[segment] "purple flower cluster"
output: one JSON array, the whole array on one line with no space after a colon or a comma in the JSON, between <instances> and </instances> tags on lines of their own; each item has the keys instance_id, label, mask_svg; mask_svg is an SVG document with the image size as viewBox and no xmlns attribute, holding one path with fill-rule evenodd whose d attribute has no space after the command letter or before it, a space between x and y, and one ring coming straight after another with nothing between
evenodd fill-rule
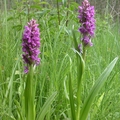
<instances>
[{"instance_id":1,"label":"purple flower cluster","mask_svg":"<svg viewBox=\"0 0 120 120\"><path fill-rule=\"evenodd\" d=\"M23 32L22 44L23 56L22 54L25 65L26 64L24 72L27 73L28 73L29 69L29 66L33 64L34 65L38 65L40 62L40 58L38 58L38 56L40 53L39 46L40 48L40 34L38 26L38 24L36 24L36 20L33 20L33 18L30 22L29 21L27 26L25 26L24 34Z\"/></svg>"},{"instance_id":2,"label":"purple flower cluster","mask_svg":"<svg viewBox=\"0 0 120 120\"><path fill-rule=\"evenodd\" d=\"M83 36L81 40L84 46L88 46L86 45L92 46L93 44L91 41L91 37L95 36L94 35L95 26L95 22L94 15L95 15L94 6L90 6L89 2L87 1L89 0L85 0L82 2L82 6L79 6L79 14L78 19L79 17L79 23L80 21L81 25L79 29L80 32Z\"/></svg>"}]
</instances>

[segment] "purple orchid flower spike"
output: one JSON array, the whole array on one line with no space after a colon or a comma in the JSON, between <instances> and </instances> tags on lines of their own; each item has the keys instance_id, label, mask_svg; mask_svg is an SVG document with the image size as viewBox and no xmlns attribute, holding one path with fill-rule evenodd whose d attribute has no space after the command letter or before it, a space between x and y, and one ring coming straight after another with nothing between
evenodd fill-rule
<instances>
[{"instance_id":1,"label":"purple orchid flower spike","mask_svg":"<svg viewBox=\"0 0 120 120\"><path fill-rule=\"evenodd\" d=\"M23 32L22 44L23 56L22 54L25 65L26 64L24 72L27 73L28 73L29 69L29 66L32 65L38 65L40 62L40 58L38 56L40 53L39 46L40 48L40 34L38 26L38 24L36 24L36 20L33 20L33 18L30 22L29 21L27 26L25 26L24 34Z\"/></svg>"},{"instance_id":2,"label":"purple orchid flower spike","mask_svg":"<svg viewBox=\"0 0 120 120\"><path fill-rule=\"evenodd\" d=\"M79 17L79 23L80 21L81 25L79 29L79 31L82 35L82 39L81 40L84 47L87 46L92 46L93 44L91 41L91 37L95 36L94 35L95 27L95 21L94 17L95 13L94 6L90 6L90 2L89 4L88 0L84 0L82 3L82 6L79 6L79 14L78 19Z\"/></svg>"}]
</instances>

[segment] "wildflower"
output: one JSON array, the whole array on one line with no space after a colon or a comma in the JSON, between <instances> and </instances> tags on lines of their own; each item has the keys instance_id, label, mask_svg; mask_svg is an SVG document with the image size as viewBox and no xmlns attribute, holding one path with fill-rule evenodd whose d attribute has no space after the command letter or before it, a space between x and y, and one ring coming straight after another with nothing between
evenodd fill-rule
<instances>
[{"instance_id":1,"label":"wildflower","mask_svg":"<svg viewBox=\"0 0 120 120\"><path fill-rule=\"evenodd\" d=\"M27 73L28 73L29 69L29 66L32 65L38 65L40 62L40 58L38 58L38 56L40 53L39 46L40 48L40 34L38 26L38 24L36 24L36 20L33 20L33 19L29 22L28 23L26 27L25 25L25 29L23 35L22 41L22 45L23 55L22 54L25 65L26 64L24 72Z\"/></svg>"},{"instance_id":2,"label":"wildflower","mask_svg":"<svg viewBox=\"0 0 120 120\"><path fill-rule=\"evenodd\" d=\"M80 21L81 25L79 29L79 31L82 35L82 39L81 40L83 44L83 46L92 46L93 44L91 41L91 37L95 36L94 35L95 26L95 22L94 15L95 15L94 6L90 6L90 2L89 4L88 0L84 0L82 3L82 6L79 6L79 14L78 19L79 17L79 23Z\"/></svg>"}]
</instances>

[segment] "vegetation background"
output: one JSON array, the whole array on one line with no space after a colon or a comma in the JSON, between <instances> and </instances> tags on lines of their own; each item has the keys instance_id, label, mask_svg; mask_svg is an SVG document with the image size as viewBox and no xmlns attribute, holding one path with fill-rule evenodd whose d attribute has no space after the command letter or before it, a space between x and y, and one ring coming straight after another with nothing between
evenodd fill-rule
<instances>
[{"instance_id":1,"label":"vegetation background","mask_svg":"<svg viewBox=\"0 0 120 120\"><path fill-rule=\"evenodd\" d=\"M77 38L78 42L80 42L80 35L78 29L80 25L77 17L78 15L78 6L82 4L82 0L28 0L30 1L22 0L0 0L0 120L19 120L19 113L25 110L21 108L24 85L24 78L25 76L23 72L24 68L22 57L21 42L22 44L22 34L25 26L28 21L33 18L37 20L41 33L41 53L40 57L41 59L41 64L36 69L36 73L35 80L37 81L36 88L36 95L35 99L36 105L36 112L39 113L46 100L55 92L57 92L54 102L49 106L48 111L44 119L45 120L70 120L71 117L70 112L70 105L68 95L68 79L67 75L69 74L70 62L68 61L72 61L71 68L72 66L72 76L73 92L76 93L76 59L75 54L72 49L74 47L73 42L72 30L74 25L75 34ZM105 68L116 56L120 56L120 0L89 0L90 4L95 6L96 12L96 33L94 39L92 39L94 46L88 49L87 54L86 63L86 67L83 80L82 97L82 103L88 94L91 88L94 84L96 80ZM91 109L89 116L90 120L120 120L120 61L119 59L115 67L104 86L100 92L96 97Z\"/></svg>"},{"instance_id":2,"label":"vegetation background","mask_svg":"<svg viewBox=\"0 0 120 120\"><path fill-rule=\"evenodd\" d=\"M116 16L120 15L120 1L118 0L89 0L90 3L95 6L96 10L100 13L102 14L106 12L106 8L108 10L111 15L113 15L113 17L118 17ZM12 8L15 4L17 2L26 1L28 0L7 0L7 7L8 9ZM29 0L31 3L35 1L48 2L52 5L56 5L56 2L57 0ZM77 2L79 5L82 1L83 0L58 0L59 2L60 3L62 1ZM3 11L4 9L4 0L1 0L0 3L0 7Z\"/></svg>"}]
</instances>

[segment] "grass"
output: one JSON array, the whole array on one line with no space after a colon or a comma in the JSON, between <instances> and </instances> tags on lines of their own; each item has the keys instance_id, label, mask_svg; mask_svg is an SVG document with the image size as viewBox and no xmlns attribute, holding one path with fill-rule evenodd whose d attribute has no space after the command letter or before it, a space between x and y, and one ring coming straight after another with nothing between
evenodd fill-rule
<instances>
[{"instance_id":1,"label":"grass","mask_svg":"<svg viewBox=\"0 0 120 120\"><path fill-rule=\"evenodd\" d=\"M35 79L37 81L36 88L36 102L37 114L49 96L53 94L57 90L57 96L55 100L49 109L49 111L46 116L46 120L66 120L71 117L70 114L70 106L68 98L68 80L67 76L69 73L69 60L72 59L73 85L73 92L76 92L76 67L74 67L76 62L76 58L74 53L72 49L73 45L72 29L74 24L74 28L76 31L76 35L79 42L80 36L78 31L79 25L76 12L72 9L76 9L78 5L75 4L69 8L68 23L66 27L66 9L60 8L60 25L58 25L58 21L57 10L48 8L33 9L33 12L30 13L30 17L38 20L41 33L41 54L40 56L41 60L41 64L37 67ZM22 59L21 41L22 37L23 28L27 21L27 15L25 10L20 13L17 8L10 11L1 11L0 18L0 81L0 120L13 120L18 117L17 109L19 108L15 101L22 103L22 98L24 86L24 75L23 71L24 67ZM114 24L104 23L103 20L97 17L97 23L96 34L93 40L94 46L90 48L88 48L86 62L86 67L84 75L84 79L83 88L82 98L83 102L87 96L92 86L94 85L95 81L105 68L116 56L120 56L119 52L120 50L119 34L118 27L120 25ZM120 120L120 101L119 103L120 95L120 86L119 88L120 80L119 81L120 75L119 70L120 62L118 61L115 67L101 91L96 97L91 109L89 117L93 120Z\"/></svg>"}]
</instances>

